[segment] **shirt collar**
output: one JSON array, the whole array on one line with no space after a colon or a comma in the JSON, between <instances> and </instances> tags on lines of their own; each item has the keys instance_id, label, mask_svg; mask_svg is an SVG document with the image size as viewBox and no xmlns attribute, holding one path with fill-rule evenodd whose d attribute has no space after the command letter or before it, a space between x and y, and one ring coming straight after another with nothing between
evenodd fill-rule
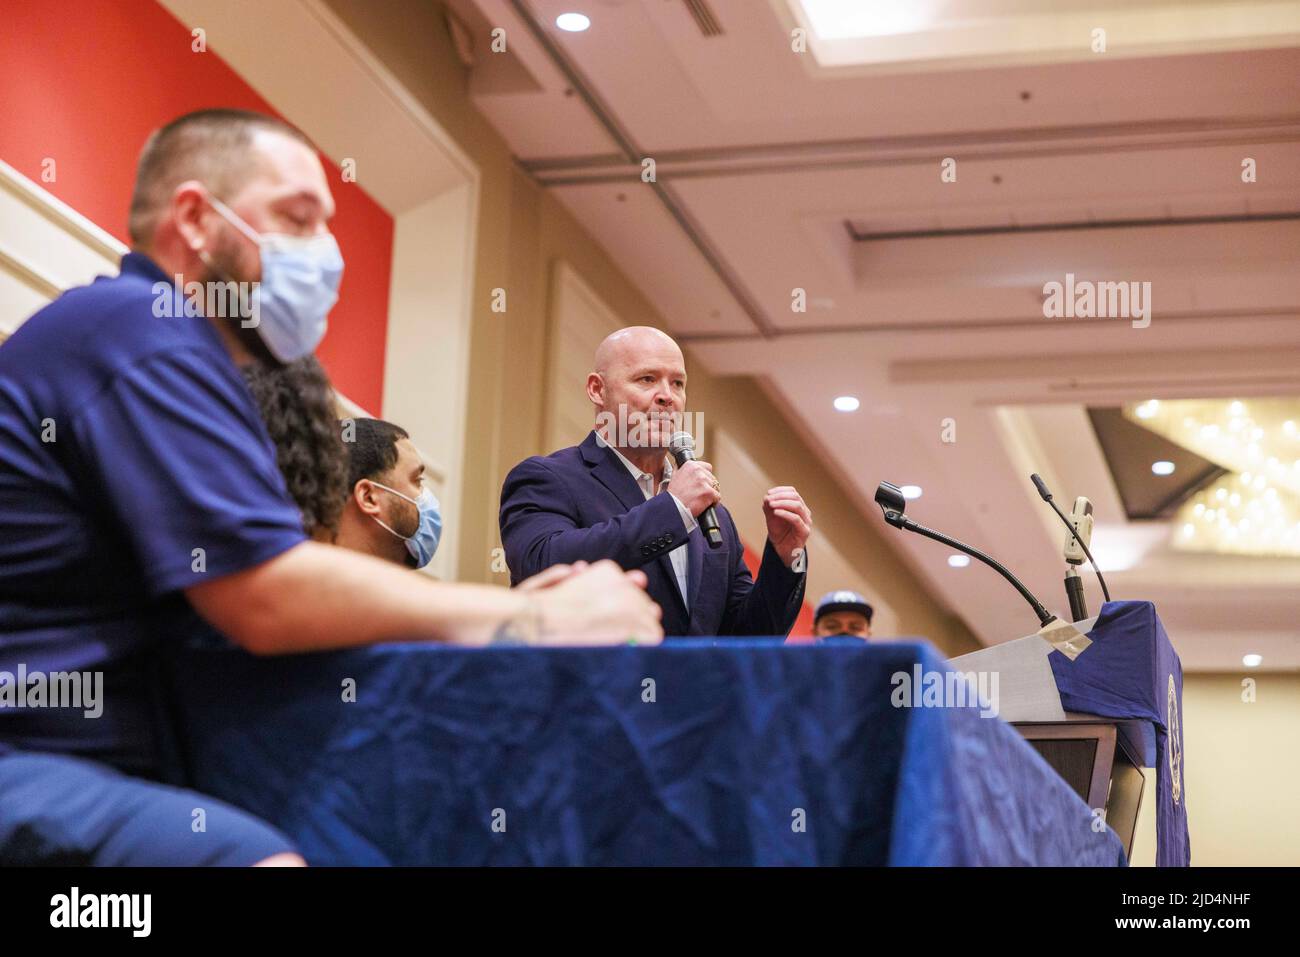
<instances>
[{"instance_id":1,"label":"shirt collar","mask_svg":"<svg viewBox=\"0 0 1300 957\"><path fill-rule=\"evenodd\" d=\"M644 472L621 453L618 449L608 442L597 432L598 443L612 450L639 485L644 479L654 480L650 473ZM673 473L673 465L670 455L664 454L664 473L661 488L671 480Z\"/></svg>"},{"instance_id":2,"label":"shirt collar","mask_svg":"<svg viewBox=\"0 0 1300 957\"><path fill-rule=\"evenodd\" d=\"M125 274L131 274L166 282L174 282L173 277L168 277L157 263L143 253L132 251L123 255L120 264L120 273Z\"/></svg>"}]
</instances>

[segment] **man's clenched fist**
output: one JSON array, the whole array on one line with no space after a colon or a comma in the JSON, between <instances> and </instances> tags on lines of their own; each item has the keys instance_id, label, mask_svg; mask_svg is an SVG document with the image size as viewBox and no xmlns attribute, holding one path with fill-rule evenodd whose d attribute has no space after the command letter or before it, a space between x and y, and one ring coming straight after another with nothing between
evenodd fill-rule
<instances>
[{"instance_id":1,"label":"man's clenched fist","mask_svg":"<svg viewBox=\"0 0 1300 957\"><path fill-rule=\"evenodd\" d=\"M678 499L692 516L699 517L708 506L716 505L721 499L719 485L713 474L711 464L703 461L688 461L675 470L668 486L668 491Z\"/></svg>"}]
</instances>

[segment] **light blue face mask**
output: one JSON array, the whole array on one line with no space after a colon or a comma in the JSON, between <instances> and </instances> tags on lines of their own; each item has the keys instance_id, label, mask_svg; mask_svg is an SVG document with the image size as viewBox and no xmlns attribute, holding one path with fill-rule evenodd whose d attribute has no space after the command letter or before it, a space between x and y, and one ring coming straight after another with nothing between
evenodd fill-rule
<instances>
[{"instance_id":1,"label":"light blue face mask","mask_svg":"<svg viewBox=\"0 0 1300 957\"><path fill-rule=\"evenodd\" d=\"M293 362L313 352L326 333L328 312L336 302L344 264L336 239L329 232L305 238L277 233L259 234L221 201L210 195L209 202L218 213L260 247L261 278L252 299L257 332L273 356L282 363ZM204 262L212 266L206 255L200 252Z\"/></svg>"},{"instance_id":2,"label":"light blue face mask","mask_svg":"<svg viewBox=\"0 0 1300 957\"><path fill-rule=\"evenodd\" d=\"M374 520L393 535L404 540L408 551L414 560L416 568L422 568L430 562L438 546L442 527L440 504L432 492L427 487L423 488L418 499L414 499L394 489L372 480L373 485L394 494L416 506L419 513L419 521L416 531L410 536L402 535L376 517Z\"/></svg>"}]
</instances>

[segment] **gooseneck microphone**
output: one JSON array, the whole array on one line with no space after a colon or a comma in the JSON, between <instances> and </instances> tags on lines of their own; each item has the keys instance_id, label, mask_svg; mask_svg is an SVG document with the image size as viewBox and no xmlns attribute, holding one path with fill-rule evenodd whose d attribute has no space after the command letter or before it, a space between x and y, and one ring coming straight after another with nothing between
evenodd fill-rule
<instances>
[{"instance_id":1,"label":"gooseneck microphone","mask_svg":"<svg viewBox=\"0 0 1300 957\"><path fill-rule=\"evenodd\" d=\"M1042 499L1049 504L1069 530L1074 542L1078 544L1091 565L1101 586L1105 601L1111 601L1107 586L1096 564L1085 540L1089 537L1089 533L1080 535L1075 523L1069 520L1053 500L1053 496L1039 475L1035 472L1030 477ZM1086 515L1089 519L1091 515L1090 504L1086 513L1082 513L1076 501L1076 513L1080 513L1077 520L1082 522ZM1089 529L1091 524L1089 520Z\"/></svg>"},{"instance_id":2,"label":"gooseneck microphone","mask_svg":"<svg viewBox=\"0 0 1300 957\"><path fill-rule=\"evenodd\" d=\"M695 446L694 440L690 433L679 431L670 436L669 451L677 467L681 467L686 462L695 460L694 450ZM721 547L723 539L714 506L710 505L698 518L699 525L710 548L715 549Z\"/></svg>"},{"instance_id":3,"label":"gooseneck microphone","mask_svg":"<svg viewBox=\"0 0 1300 957\"><path fill-rule=\"evenodd\" d=\"M951 537L917 523L903 514L906 500L899 487L887 482L881 482L875 495L875 501L882 509L886 522L898 528L908 530L948 545L987 564L1006 579L1032 607L1042 627L1058 620L1056 616L1047 611L1040 601L1003 565L984 553Z\"/></svg>"}]
</instances>

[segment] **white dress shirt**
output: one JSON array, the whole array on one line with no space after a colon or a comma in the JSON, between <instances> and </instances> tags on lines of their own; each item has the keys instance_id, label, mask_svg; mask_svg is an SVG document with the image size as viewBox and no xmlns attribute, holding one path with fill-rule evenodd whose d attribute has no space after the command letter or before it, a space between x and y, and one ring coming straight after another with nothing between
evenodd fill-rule
<instances>
[{"instance_id":1,"label":"white dress shirt","mask_svg":"<svg viewBox=\"0 0 1300 957\"><path fill-rule=\"evenodd\" d=\"M689 549L684 545L673 549L669 554L677 584L684 604L689 610L688 585ZM643 472L611 444L602 443L615 452L619 459L633 476L647 501L654 497L657 493L654 487L654 475ZM677 497L669 493L676 504L688 536L699 524ZM671 456L665 455L664 464L664 475L658 491L664 490L674 474Z\"/></svg>"}]
</instances>

